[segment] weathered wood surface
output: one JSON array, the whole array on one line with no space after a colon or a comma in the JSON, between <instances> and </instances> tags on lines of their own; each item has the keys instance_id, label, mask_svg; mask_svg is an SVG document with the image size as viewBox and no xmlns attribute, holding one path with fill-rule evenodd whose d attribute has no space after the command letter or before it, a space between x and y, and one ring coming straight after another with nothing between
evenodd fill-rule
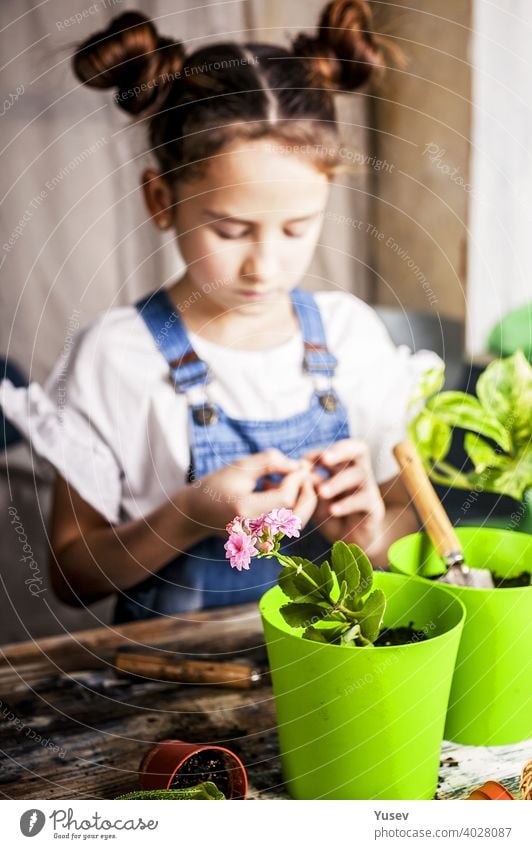
<instances>
[{"instance_id":1,"label":"weathered wood surface","mask_svg":"<svg viewBox=\"0 0 532 849\"><path fill-rule=\"evenodd\" d=\"M160 619L69 634L0 648L0 799L111 798L137 788L137 771L142 756L158 740L169 737L227 745L244 760L251 782L251 798L288 798L282 783L272 694L267 675L259 687L240 691L208 685L189 685L146 679L130 679L118 676L112 661L117 646L161 647L165 652L220 661L246 661L267 669L261 624L255 605L183 615L175 619ZM517 793L520 769L532 753L532 742L518 746L484 749L443 744L438 798L466 798L470 790L489 778L501 778L510 791Z\"/></svg>"}]
</instances>

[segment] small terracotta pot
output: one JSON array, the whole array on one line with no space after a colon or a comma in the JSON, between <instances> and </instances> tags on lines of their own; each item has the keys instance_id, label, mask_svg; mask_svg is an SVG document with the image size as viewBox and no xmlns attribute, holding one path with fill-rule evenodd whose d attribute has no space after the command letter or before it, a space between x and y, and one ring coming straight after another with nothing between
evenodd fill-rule
<instances>
[{"instance_id":1,"label":"small terracotta pot","mask_svg":"<svg viewBox=\"0 0 532 849\"><path fill-rule=\"evenodd\" d=\"M469 796L469 800L514 800L515 798L503 785L496 781L491 780L486 782L481 786L472 791Z\"/></svg>"},{"instance_id":2,"label":"small terracotta pot","mask_svg":"<svg viewBox=\"0 0 532 849\"><path fill-rule=\"evenodd\" d=\"M173 782L179 771L190 757L203 751L207 751L222 757L229 776L230 788L228 799L245 799L248 791L248 782L246 770L239 758L232 752L226 748L214 745L206 745L176 740L162 740L148 751L142 760L139 769L139 781L141 789L145 790L160 789L170 789Z\"/></svg>"}]
</instances>

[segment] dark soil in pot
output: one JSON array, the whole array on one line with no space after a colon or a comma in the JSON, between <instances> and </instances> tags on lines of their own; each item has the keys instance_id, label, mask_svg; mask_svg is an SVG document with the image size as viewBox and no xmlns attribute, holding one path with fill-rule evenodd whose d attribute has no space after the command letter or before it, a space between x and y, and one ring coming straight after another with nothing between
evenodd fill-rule
<instances>
[{"instance_id":1,"label":"dark soil in pot","mask_svg":"<svg viewBox=\"0 0 532 849\"><path fill-rule=\"evenodd\" d=\"M514 588L518 587L529 586L531 582L531 574L525 571L520 574L512 578L503 578L491 572L494 582L495 588Z\"/></svg>"},{"instance_id":2,"label":"dark soil in pot","mask_svg":"<svg viewBox=\"0 0 532 849\"><path fill-rule=\"evenodd\" d=\"M424 641L429 639L424 631L414 629L412 621L406 626L401 626L393 628L386 628L382 630L374 644L376 646L395 646Z\"/></svg>"},{"instance_id":3,"label":"dark soil in pot","mask_svg":"<svg viewBox=\"0 0 532 849\"><path fill-rule=\"evenodd\" d=\"M171 784L171 789L179 789L191 787L206 781L212 781L227 799L231 797L232 781L224 758L221 753L203 750L189 757L178 770Z\"/></svg>"}]
</instances>

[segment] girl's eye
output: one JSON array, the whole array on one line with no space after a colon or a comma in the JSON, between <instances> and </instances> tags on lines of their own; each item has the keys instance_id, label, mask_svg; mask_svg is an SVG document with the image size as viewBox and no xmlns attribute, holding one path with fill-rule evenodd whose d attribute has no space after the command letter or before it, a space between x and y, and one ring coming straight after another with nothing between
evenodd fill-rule
<instances>
[{"instance_id":1,"label":"girl's eye","mask_svg":"<svg viewBox=\"0 0 532 849\"><path fill-rule=\"evenodd\" d=\"M218 228L214 228L214 232L221 238L226 239L237 239L242 238L247 235L249 231L247 229L237 228L228 228L224 229Z\"/></svg>"},{"instance_id":2,"label":"girl's eye","mask_svg":"<svg viewBox=\"0 0 532 849\"><path fill-rule=\"evenodd\" d=\"M291 238L299 238L305 236L307 232L308 227L307 223L302 225L293 226L285 230L285 235Z\"/></svg>"}]
</instances>

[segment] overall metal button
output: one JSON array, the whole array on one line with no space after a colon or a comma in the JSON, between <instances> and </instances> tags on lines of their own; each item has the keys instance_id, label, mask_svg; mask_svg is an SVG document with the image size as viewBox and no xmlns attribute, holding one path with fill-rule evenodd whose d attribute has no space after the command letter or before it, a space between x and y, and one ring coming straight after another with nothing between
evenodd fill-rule
<instances>
[{"instance_id":1,"label":"overall metal button","mask_svg":"<svg viewBox=\"0 0 532 849\"><path fill-rule=\"evenodd\" d=\"M192 415L195 423L203 426L212 424L216 422L218 417L215 408L212 406L207 404L202 407L195 408Z\"/></svg>"},{"instance_id":2,"label":"overall metal button","mask_svg":"<svg viewBox=\"0 0 532 849\"><path fill-rule=\"evenodd\" d=\"M324 410L328 412L332 412L336 410L338 401L336 395L331 392L328 392L320 394L319 399L320 403Z\"/></svg>"}]
</instances>

